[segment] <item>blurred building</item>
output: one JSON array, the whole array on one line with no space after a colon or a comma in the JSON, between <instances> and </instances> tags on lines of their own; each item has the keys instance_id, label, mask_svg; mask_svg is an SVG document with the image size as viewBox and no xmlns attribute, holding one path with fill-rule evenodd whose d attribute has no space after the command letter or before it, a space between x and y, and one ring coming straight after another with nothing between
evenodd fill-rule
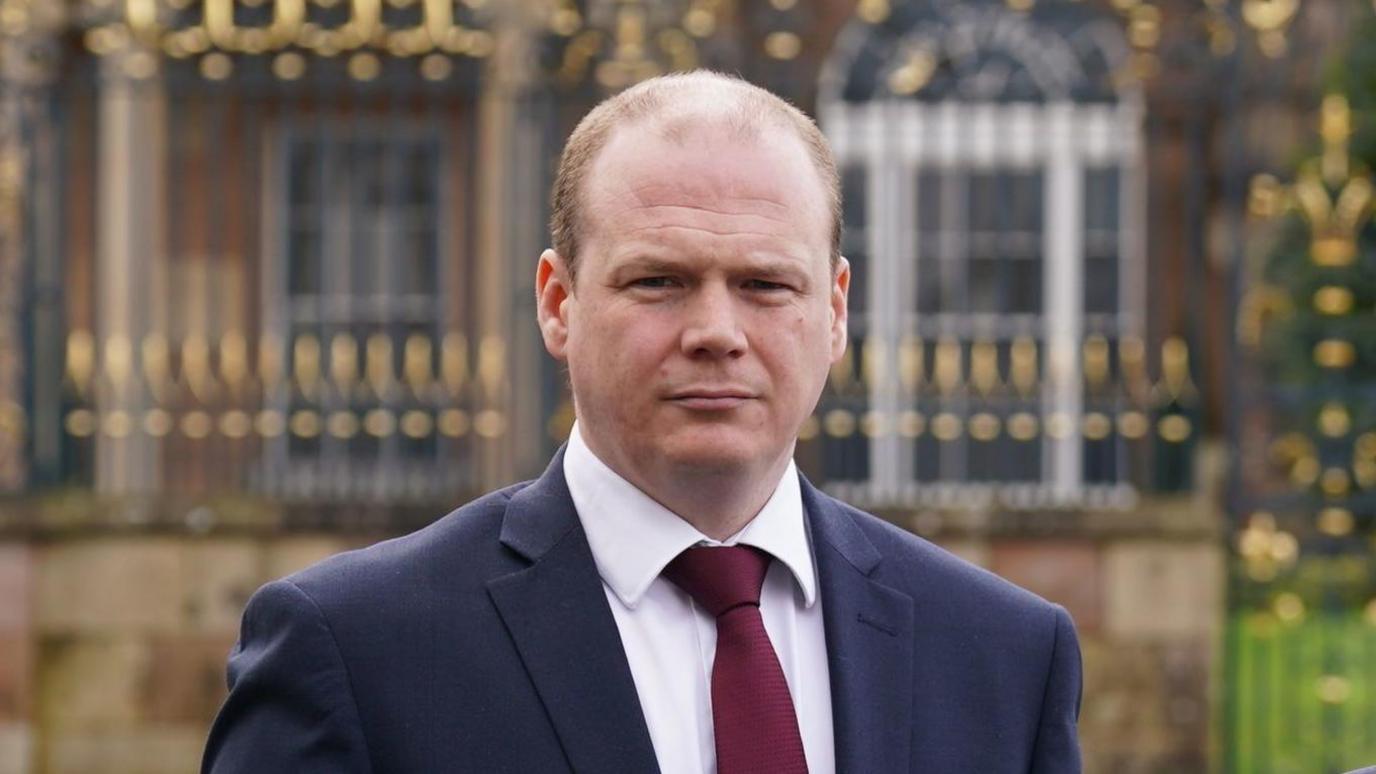
<instances>
[{"instance_id":1,"label":"blurred building","mask_svg":"<svg viewBox=\"0 0 1376 774\"><path fill-rule=\"evenodd\" d=\"M1286 406L1254 345L1282 310L1257 268L1272 216L1285 209L1296 156L1315 151L1325 59L1371 11L1366 3L1231 0L0 0L0 694L0 772L181 772L195 768L244 601L259 584L331 553L424 525L481 491L538 473L573 421L562 371L544 353L534 322L533 265L546 240L547 194L562 141L581 115L607 93L657 73L702 66L736 72L789 98L817 117L842 166L853 339L799 445L798 461L812 480L1069 608L1081 632L1087 677L1081 733L1090 772L1334 771L1376 758L1376 637L1360 615L1371 594L1362 507L1320 487L1327 462L1277 422ZM1324 379L1344 368L1335 339L1315 334ZM1352 397L1344 449L1376 419ZM1277 587L1304 571L1319 577L1345 566L1358 579ZM1344 136L1329 111L1328 156L1347 153ZM1323 635L1289 638L1311 609ZM1353 652L1334 662L1326 636ZM1311 550L1346 562L1305 564Z\"/></svg>"}]
</instances>

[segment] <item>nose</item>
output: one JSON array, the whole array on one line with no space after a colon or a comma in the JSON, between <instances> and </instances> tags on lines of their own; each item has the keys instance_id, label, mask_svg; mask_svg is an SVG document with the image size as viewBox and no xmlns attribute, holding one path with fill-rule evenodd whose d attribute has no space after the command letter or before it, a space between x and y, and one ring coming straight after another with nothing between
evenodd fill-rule
<instances>
[{"instance_id":1,"label":"nose","mask_svg":"<svg viewBox=\"0 0 1376 774\"><path fill-rule=\"evenodd\" d=\"M738 319L738 313L730 289L712 282L700 288L689 301L685 311L687 318L684 325L681 340L681 347L684 354L694 358L729 358L742 356L748 348L747 339Z\"/></svg>"}]
</instances>

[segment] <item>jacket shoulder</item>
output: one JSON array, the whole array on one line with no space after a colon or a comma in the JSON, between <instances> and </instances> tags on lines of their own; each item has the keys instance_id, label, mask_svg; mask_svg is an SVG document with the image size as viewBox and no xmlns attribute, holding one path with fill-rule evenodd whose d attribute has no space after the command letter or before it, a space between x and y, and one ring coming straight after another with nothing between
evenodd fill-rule
<instances>
[{"instance_id":1,"label":"jacket shoulder","mask_svg":"<svg viewBox=\"0 0 1376 774\"><path fill-rule=\"evenodd\" d=\"M833 503L858 526L882 557L875 574L876 580L933 604L964 620L981 619L993 624L1003 619L1007 622L1045 620L1048 614L1064 613L1061 607L937 545L886 520L842 502L832 499Z\"/></svg>"},{"instance_id":2,"label":"jacket shoulder","mask_svg":"<svg viewBox=\"0 0 1376 774\"><path fill-rule=\"evenodd\" d=\"M485 494L414 532L326 558L283 579L299 588L318 605L326 610L338 604L430 589L441 583L451 588L466 581L479 584L499 569L510 565L511 559L500 544L498 537L507 504L513 495L530 483L524 482Z\"/></svg>"}]
</instances>

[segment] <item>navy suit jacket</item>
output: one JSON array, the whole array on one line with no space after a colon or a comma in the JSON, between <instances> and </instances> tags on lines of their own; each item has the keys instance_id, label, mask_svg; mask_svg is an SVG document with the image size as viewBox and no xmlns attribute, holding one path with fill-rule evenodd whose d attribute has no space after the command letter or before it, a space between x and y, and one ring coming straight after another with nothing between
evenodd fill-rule
<instances>
[{"instance_id":1,"label":"navy suit jacket","mask_svg":"<svg viewBox=\"0 0 1376 774\"><path fill-rule=\"evenodd\" d=\"M564 479L561 452L540 479L488 494L413 534L330 559L259 589L247 606L228 668L230 692L210 732L202 770L216 774L396 772L655 772L657 761L610 607ZM871 515L822 494L803 480L802 494L819 575L829 662L838 772L923 772L927 774L1069 774L1080 770L1076 729L1082 683L1076 634L1067 612Z\"/></svg>"}]
</instances>

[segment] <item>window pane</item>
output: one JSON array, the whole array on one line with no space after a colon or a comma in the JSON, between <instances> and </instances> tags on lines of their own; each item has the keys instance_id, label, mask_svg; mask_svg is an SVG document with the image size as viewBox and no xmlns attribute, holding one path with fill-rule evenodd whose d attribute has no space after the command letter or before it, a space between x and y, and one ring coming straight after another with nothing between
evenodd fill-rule
<instances>
[{"instance_id":1,"label":"window pane","mask_svg":"<svg viewBox=\"0 0 1376 774\"><path fill-rule=\"evenodd\" d=\"M1088 169L1085 174L1084 246L1085 253L1084 274L1084 306L1087 313L1113 314L1118 311L1119 276L1119 255L1117 246L1119 237L1119 201L1120 175L1116 168Z\"/></svg>"},{"instance_id":2,"label":"window pane","mask_svg":"<svg viewBox=\"0 0 1376 774\"><path fill-rule=\"evenodd\" d=\"M1043 310L1043 266L1039 252L1035 257L1011 261L1009 268L1009 295L1006 311L1023 314L1040 314Z\"/></svg>"},{"instance_id":3,"label":"window pane","mask_svg":"<svg viewBox=\"0 0 1376 774\"><path fill-rule=\"evenodd\" d=\"M288 291L291 296L314 295L321 293L320 279L321 239L317 230L309 225L291 229L287 242L287 261Z\"/></svg>"}]
</instances>

